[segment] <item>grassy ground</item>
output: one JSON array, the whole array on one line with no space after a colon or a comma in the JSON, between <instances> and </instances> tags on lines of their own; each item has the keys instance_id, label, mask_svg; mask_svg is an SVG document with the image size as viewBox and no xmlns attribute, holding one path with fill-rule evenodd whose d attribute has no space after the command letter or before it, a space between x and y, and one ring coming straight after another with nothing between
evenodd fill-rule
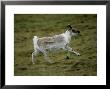
<instances>
[{"instance_id":1,"label":"grassy ground","mask_svg":"<svg viewBox=\"0 0 110 89\"><path fill-rule=\"evenodd\" d=\"M60 15L56 14L52 15L25 15L15 14L14 19L14 75L17 76L96 76L97 74L97 28L97 15L91 14L86 14L88 15L83 14L79 15L69 14L68 15L64 14ZM70 44L70 47L74 48L75 50L81 54L81 56L77 56L74 54L69 53L70 59L66 59L67 52L60 50L59 52L53 53L50 52L49 55L51 60L55 62L56 63L51 64L47 63L44 59L42 54L39 54L36 58L36 64L33 65L31 61L31 54L33 51L33 46L32 39L34 35L37 35L38 37L49 36L53 36L53 35L62 33L66 31L65 28L68 24L70 24L79 30L80 30L82 36L76 37L77 38L72 38L72 40Z\"/></svg>"}]
</instances>

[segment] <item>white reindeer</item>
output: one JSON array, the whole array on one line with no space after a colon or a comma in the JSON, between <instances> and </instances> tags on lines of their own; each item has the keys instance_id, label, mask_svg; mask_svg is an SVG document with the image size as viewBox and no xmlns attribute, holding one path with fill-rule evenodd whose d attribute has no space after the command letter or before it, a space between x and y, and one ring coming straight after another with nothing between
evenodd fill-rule
<instances>
[{"instance_id":1,"label":"white reindeer","mask_svg":"<svg viewBox=\"0 0 110 89\"><path fill-rule=\"evenodd\" d=\"M80 54L72 49L72 48L67 45L70 43L72 35L73 36L75 36L79 34L81 32L79 31L78 31L71 27L71 25L66 26L68 27L67 31L64 33L57 35L56 35L52 37L45 37L39 38L36 36L34 36L33 40L34 48L34 52L32 54L32 63L35 64L34 60L34 56L35 56L40 52L42 52L44 56L44 59L48 61L50 63L52 63L47 54L47 49L52 50L50 51L54 51L54 49L63 49L68 51L74 53L79 56Z\"/></svg>"}]
</instances>

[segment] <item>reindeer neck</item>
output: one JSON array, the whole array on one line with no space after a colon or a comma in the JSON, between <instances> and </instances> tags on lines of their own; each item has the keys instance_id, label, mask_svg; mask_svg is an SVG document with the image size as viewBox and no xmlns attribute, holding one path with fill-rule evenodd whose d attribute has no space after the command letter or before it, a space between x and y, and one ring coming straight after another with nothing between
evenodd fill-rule
<instances>
[{"instance_id":1,"label":"reindeer neck","mask_svg":"<svg viewBox=\"0 0 110 89\"><path fill-rule=\"evenodd\" d=\"M69 31L68 30L64 33L66 41L68 44L71 40L71 35Z\"/></svg>"}]
</instances>

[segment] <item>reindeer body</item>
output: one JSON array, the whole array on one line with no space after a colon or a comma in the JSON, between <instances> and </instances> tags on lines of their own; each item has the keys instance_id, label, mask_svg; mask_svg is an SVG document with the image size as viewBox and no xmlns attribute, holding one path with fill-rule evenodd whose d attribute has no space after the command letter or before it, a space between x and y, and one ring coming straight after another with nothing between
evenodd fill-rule
<instances>
[{"instance_id":1,"label":"reindeer body","mask_svg":"<svg viewBox=\"0 0 110 89\"><path fill-rule=\"evenodd\" d=\"M77 55L81 55L80 54L76 52L71 48L67 45L70 43L71 39L71 37L76 35L76 33L72 33L72 30L67 30L66 32L58 35L56 35L52 37L45 37L39 38L36 36L34 36L33 40L34 48L34 52L32 54L32 61L34 65L34 57L38 52L42 52L43 53L46 60L51 63L51 62L48 57L47 55L47 51L45 50L49 49L51 51L58 50L56 49L61 49L68 50L68 51L76 53Z\"/></svg>"}]
</instances>

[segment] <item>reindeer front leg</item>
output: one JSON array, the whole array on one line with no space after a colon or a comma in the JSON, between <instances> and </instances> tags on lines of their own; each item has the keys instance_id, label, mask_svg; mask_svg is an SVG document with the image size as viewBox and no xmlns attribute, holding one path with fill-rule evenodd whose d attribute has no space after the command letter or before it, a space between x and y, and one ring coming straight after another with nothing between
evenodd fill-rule
<instances>
[{"instance_id":1,"label":"reindeer front leg","mask_svg":"<svg viewBox=\"0 0 110 89\"><path fill-rule=\"evenodd\" d=\"M72 47L67 46L64 48L70 52L74 53L78 56L79 56L81 55L77 52L73 50L75 49L70 48Z\"/></svg>"}]
</instances>

